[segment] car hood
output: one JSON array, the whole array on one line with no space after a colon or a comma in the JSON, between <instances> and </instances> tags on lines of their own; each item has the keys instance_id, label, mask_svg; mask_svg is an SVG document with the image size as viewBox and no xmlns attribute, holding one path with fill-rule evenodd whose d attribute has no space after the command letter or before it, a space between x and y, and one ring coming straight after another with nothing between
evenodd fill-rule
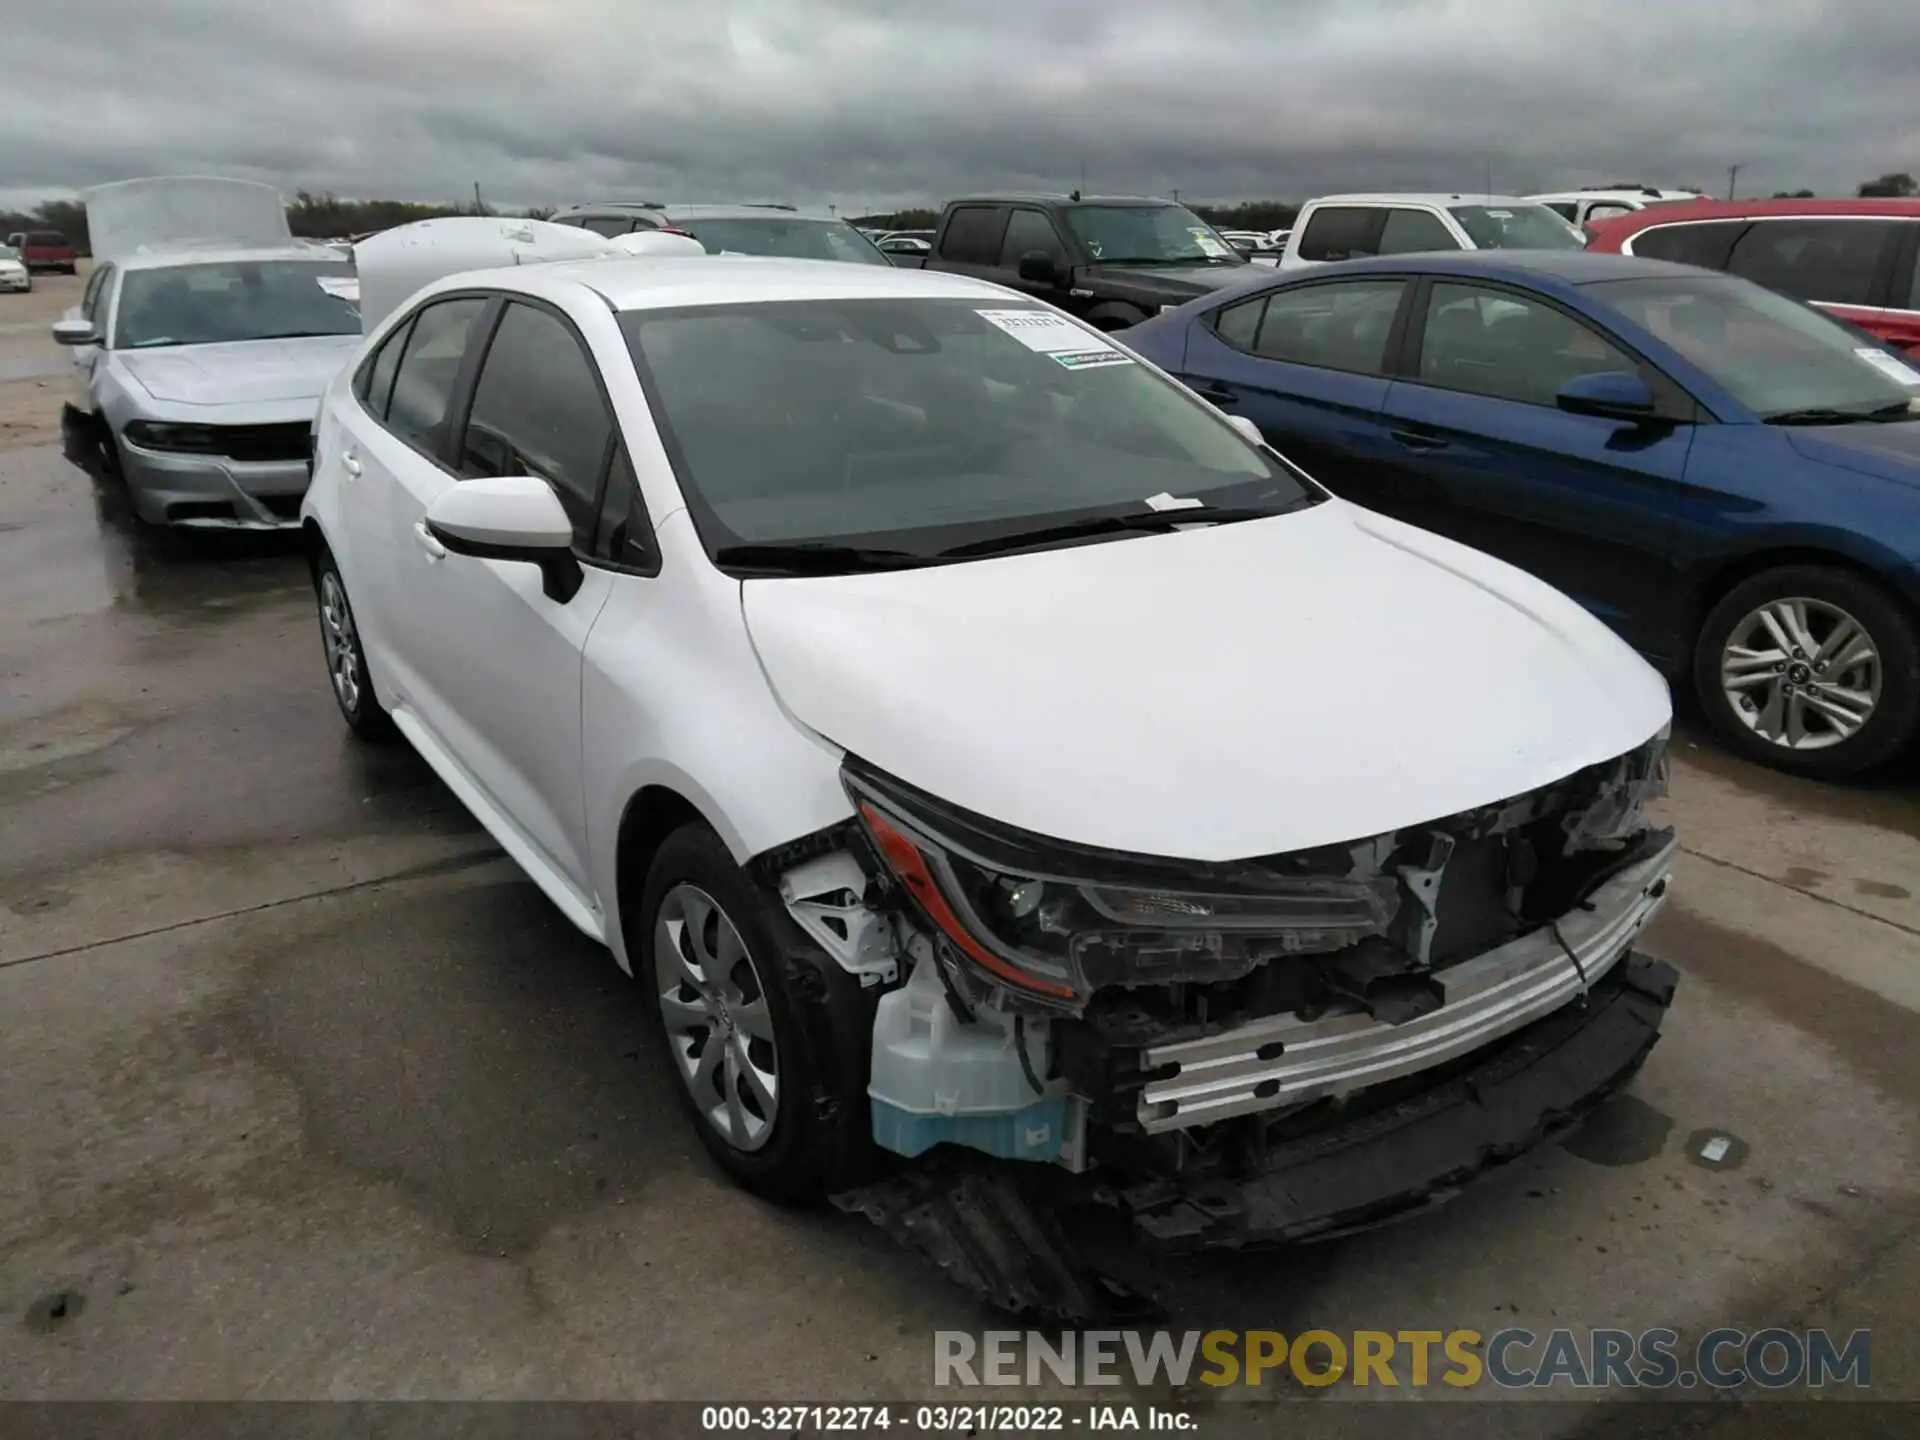
<instances>
[{"instance_id":1,"label":"car hood","mask_svg":"<svg viewBox=\"0 0 1920 1440\"><path fill-rule=\"evenodd\" d=\"M1786 432L1795 450L1810 459L1908 485L1920 486L1920 421L1898 423L1792 428Z\"/></svg>"},{"instance_id":2,"label":"car hood","mask_svg":"<svg viewBox=\"0 0 1920 1440\"><path fill-rule=\"evenodd\" d=\"M1122 285L1131 284L1182 299L1197 297L1247 280L1253 267L1246 265L1101 266L1096 264L1086 268L1083 275L1105 282Z\"/></svg>"},{"instance_id":3,"label":"car hood","mask_svg":"<svg viewBox=\"0 0 1920 1440\"><path fill-rule=\"evenodd\" d=\"M1671 716L1665 681L1618 638L1570 600L1500 561L1337 500L1289 516L916 570L742 582L746 624L774 692L799 722L886 772L957 805L1045 836L1130 852L1217 862L1358 839L1518 795L1645 743Z\"/></svg>"},{"instance_id":4,"label":"car hood","mask_svg":"<svg viewBox=\"0 0 1920 1440\"><path fill-rule=\"evenodd\" d=\"M174 347L115 352L120 366L157 400L180 404L208 405L316 400L360 345L362 336L350 334Z\"/></svg>"}]
</instances>

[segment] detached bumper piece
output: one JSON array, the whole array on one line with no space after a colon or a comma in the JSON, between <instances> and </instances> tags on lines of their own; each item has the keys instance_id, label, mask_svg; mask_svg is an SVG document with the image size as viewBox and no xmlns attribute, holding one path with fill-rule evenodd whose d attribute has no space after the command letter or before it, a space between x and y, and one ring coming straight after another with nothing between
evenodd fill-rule
<instances>
[{"instance_id":1,"label":"detached bumper piece","mask_svg":"<svg viewBox=\"0 0 1920 1440\"><path fill-rule=\"evenodd\" d=\"M1453 1198L1467 1182L1571 1130L1598 1104L1631 1080L1653 1047L1678 980L1671 966L1631 954L1580 1002L1569 1004L1436 1083L1398 1102L1269 1148L1259 1176L1235 1182L1216 1178L1155 1181L1123 1193L1139 1241L1162 1252L1325 1239L1391 1223Z\"/></svg>"},{"instance_id":2,"label":"detached bumper piece","mask_svg":"<svg viewBox=\"0 0 1920 1440\"><path fill-rule=\"evenodd\" d=\"M1459 1194L1470 1181L1565 1133L1630 1080L1653 1047L1678 980L1672 967L1629 953L1578 999L1431 1077L1409 1077L1403 1092L1344 1119L1337 1110L1326 1122L1268 1147L1256 1173L1232 1175L1212 1170L1130 1184L1096 1170L1078 1177L1050 1167L1010 1165L942 1146L880 1183L833 1197L840 1209L864 1214L904 1244L932 1260L960 1284L1005 1311L1071 1324L1150 1314L1137 1257L1329 1239L1412 1217ZM1136 1256L1105 1252L1110 1241Z\"/></svg>"}]
</instances>

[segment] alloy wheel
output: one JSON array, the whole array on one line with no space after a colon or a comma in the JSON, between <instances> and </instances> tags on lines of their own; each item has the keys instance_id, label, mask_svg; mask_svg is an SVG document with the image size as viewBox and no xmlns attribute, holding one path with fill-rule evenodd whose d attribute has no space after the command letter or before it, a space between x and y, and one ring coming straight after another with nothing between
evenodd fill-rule
<instances>
[{"instance_id":1,"label":"alloy wheel","mask_svg":"<svg viewBox=\"0 0 1920 1440\"><path fill-rule=\"evenodd\" d=\"M1880 700L1882 680L1880 658L1873 637L1855 617L1833 603L1805 596L1773 599L1751 611L1732 628L1723 646L1720 665L1721 683L1732 714L1759 737L1797 752L1826 749L1847 742L1867 724Z\"/></svg>"},{"instance_id":2,"label":"alloy wheel","mask_svg":"<svg viewBox=\"0 0 1920 1440\"><path fill-rule=\"evenodd\" d=\"M358 640L350 608L337 573L330 569L322 575L320 590L320 612L323 640L331 682L342 709L350 715L357 714L361 696Z\"/></svg>"},{"instance_id":3,"label":"alloy wheel","mask_svg":"<svg viewBox=\"0 0 1920 1440\"><path fill-rule=\"evenodd\" d=\"M683 882L664 895L657 916L654 943L655 980L668 1043L680 1075L701 1114L727 1144L741 1151L758 1151L772 1139L780 1092L778 1054L765 989L754 961L735 924L707 891Z\"/></svg>"}]
</instances>

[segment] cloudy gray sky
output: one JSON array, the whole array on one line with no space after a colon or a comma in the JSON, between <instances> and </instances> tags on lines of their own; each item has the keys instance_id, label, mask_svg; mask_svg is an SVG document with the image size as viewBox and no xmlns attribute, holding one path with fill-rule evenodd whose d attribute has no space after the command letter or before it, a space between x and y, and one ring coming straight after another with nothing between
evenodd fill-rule
<instances>
[{"instance_id":1,"label":"cloudy gray sky","mask_svg":"<svg viewBox=\"0 0 1920 1440\"><path fill-rule=\"evenodd\" d=\"M10 0L0 56L0 200L153 173L217 173L354 196L454 199L480 180L491 200L537 204L620 194L685 200L780 199L857 209L939 198L976 187L1087 187L1104 192L1180 192L1185 199L1300 198L1341 188L1484 188L1521 191L1625 179L1725 190L1728 165L1741 162L1741 194L1802 187L1841 192L1888 169L1920 172L1920 8L1905 0Z\"/></svg>"}]
</instances>

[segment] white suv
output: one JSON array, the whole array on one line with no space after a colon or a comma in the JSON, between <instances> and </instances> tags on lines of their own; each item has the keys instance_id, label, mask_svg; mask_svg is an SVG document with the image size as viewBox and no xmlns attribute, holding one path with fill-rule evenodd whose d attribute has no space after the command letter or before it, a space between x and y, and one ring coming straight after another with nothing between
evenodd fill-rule
<instances>
[{"instance_id":1,"label":"white suv","mask_svg":"<svg viewBox=\"0 0 1920 1440\"><path fill-rule=\"evenodd\" d=\"M1530 201L1509 197L1449 193L1445 194L1362 194L1329 196L1309 201L1297 216L1279 260L1281 270L1350 259L1410 253L1484 249L1581 249L1587 237L1551 208Z\"/></svg>"},{"instance_id":2,"label":"white suv","mask_svg":"<svg viewBox=\"0 0 1920 1440\"><path fill-rule=\"evenodd\" d=\"M1562 1127L1630 1076L1657 1036L1673 974L1629 950L1664 895L1675 842L1640 816L1662 776L1670 703L1663 680L1584 609L1505 563L1342 502L1113 339L1022 295L962 275L802 261L700 258L564 260L445 275L375 318L361 354L324 397L305 519L334 699L359 735L399 730L569 919L641 980L696 1130L727 1171L764 1193L839 1196L936 1252L968 1224L992 1230L1007 1264L962 1275L995 1301L1077 1316L1091 1303L1032 1210L1117 1209L1139 1244L1166 1249L1305 1235L1417 1208ZM359 249L365 294L384 294L382 270L437 253L400 230ZM991 1184L990 1214L951 1197Z\"/></svg>"}]
</instances>

